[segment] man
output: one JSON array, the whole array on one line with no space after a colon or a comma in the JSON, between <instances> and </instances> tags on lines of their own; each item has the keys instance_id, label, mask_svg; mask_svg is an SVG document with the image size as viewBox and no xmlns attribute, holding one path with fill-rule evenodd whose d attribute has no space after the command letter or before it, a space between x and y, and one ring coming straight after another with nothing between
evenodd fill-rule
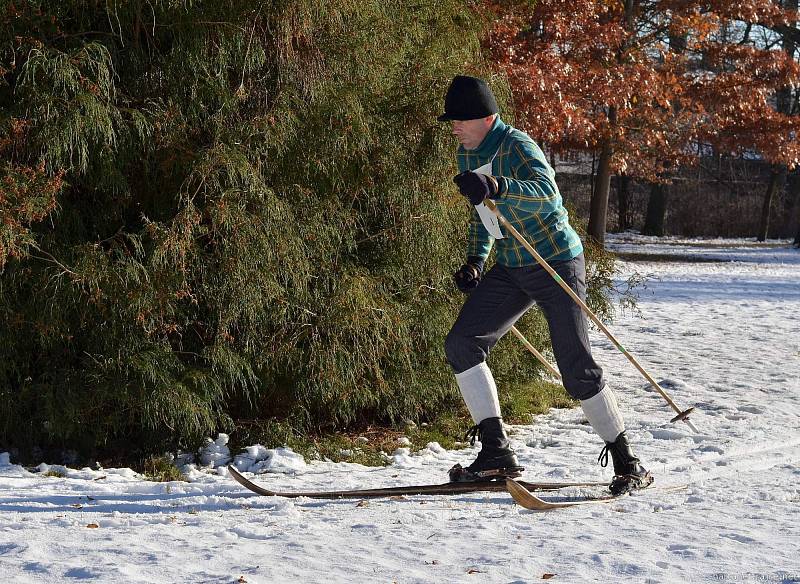
<instances>
[{"instance_id":1,"label":"man","mask_svg":"<svg viewBox=\"0 0 800 584\"><path fill-rule=\"evenodd\" d=\"M469 225L466 263L453 275L458 288L469 295L445 342L446 355L475 425L467 435L480 440L482 447L477 459L466 468L456 465L450 471L451 481L478 481L520 475L522 470L504 430L495 382L485 360L492 347L528 309L537 303L548 322L554 353L567 392L579 401L590 424L607 445L601 451L601 465L607 466L609 452L616 472L610 487L613 495L648 486L654 480L631 451L623 421L612 390L604 384L602 368L592 359L587 330L587 321L579 306L513 237L492 238L475 209ZM477 207L488 197L580 298L585 299L585 268L582 243L570 223L551 169L538 145L526 134L502 122L496 100L485 82L474 77L456 76L445 95L445 112L438 120L452 122L453 132L460 142L457 155L460 173L454 179L462 195ZM483 266L493 244L496 252L496 264L483 276ZM490 226L498 237L504 234Z\"/></svg>"}]
</instances>

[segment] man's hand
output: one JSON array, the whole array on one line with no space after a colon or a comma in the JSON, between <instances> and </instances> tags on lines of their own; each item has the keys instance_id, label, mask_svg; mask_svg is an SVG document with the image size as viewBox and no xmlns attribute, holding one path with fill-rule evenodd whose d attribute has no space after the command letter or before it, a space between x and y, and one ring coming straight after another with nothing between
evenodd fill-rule
<instances>
[{"instance_id":1,"label":"man's hand","mask_svg":"<svg viewBox=\"0 0 800 584\"><path fill-rule=\"evenodd\" d=\"M457 271L453 275L455 282L460 291L465 293L469 293L477 287L480 281L484 262L482 259L475 257L470 257L464 265Z\"/></svg>"},{"instance_id":2,"label":"man's hand","mask_svg":"<svg viewBox=\"0 0 800 584\"><path fill-rule=\"evenodd\" d=\"M462 195L469 199L473 205L478 205L487 197L492 198L497 194L498 186L496 179L494 177L471 171L464 171L453 178Z\"/></svg>"}]
</instances>

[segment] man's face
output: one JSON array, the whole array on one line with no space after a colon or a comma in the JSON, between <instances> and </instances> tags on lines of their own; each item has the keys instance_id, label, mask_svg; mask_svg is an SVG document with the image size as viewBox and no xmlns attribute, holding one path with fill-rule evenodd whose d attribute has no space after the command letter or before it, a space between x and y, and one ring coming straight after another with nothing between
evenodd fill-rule
<instances>
[{"instance_id":1,"label":"man's face","mask_svg":"<svg viewBox=\"0 0 800 584\"><path fill-rule=\"evenodd\" d=\"M470 150L478 147L486 136L494 121L495 116L491 115L484 118L463 121L455 120L452 121L453 134L457 137L459 141L465 148Z\"/></svg>"}]
</instances>

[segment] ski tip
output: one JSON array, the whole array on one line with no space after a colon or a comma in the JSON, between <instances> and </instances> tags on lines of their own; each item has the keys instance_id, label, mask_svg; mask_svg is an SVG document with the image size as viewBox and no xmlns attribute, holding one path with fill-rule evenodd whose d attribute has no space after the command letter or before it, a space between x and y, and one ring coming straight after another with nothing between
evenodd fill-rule
<instances>
[{"instance_id":1,"label":"ski tip","mask_svg":"<svg viewBox=\"0 0 800 584\"><path fill-rule=\"evenodd\" d=\"M238 469L231 465L228 465L227 468L229 475L233 480L254 493L264 496L274 496L276 493L257 484L244 477Z\"/></svg>"},{"instance_id":2,"label":"ski tip","mask_svg":"<svg viewBox=\"0 0 800 584\"><path fill-rule=\"evenodd\" d=\"M524 492L529 494L532 492L524 485L519 483L515 478L511 477L506 477L505 480L506 485L506 489L510 492L516 492L520 493Z\"/></svg>"},{"instance_id":3,"label":"ski tip","mask_svg":"<svg viewBox=\"0 0 800 584\"><path fill-rule=\"evenodd\" d=\"M506 478L506 486L507 490L515 502L525 508L531 510L545 510L551 508L550 504L537 497L521 485L516 482L513 478Z\"/></svg>"},{"instance_id":4,"label":"ski tip","mask_svg":"<svg viewBox=\"0 0 800 584\"><path fill-rule=\"evenodd\" d=\"M243 485L244 486L248 486L243 482L250 482L237 468L232 465L227 465L226 468L229 478L231 478L235 481Z\"/></svg>"},{"instance_id":5,"label":"ski tip","mask_svg":"<svg viewBox=\"0 0 800 584\"><path fill-rule=\"evenodd\" d=\"M509 493L517 504L529 510L543 511L559 509L581 505L596 503L604 503L617 500L619 496L605 496L584 498L570 501L546 501L536 496L523 486L518 483L511 477L506 480L506 486Z\"/></svg>"}]
</instances>

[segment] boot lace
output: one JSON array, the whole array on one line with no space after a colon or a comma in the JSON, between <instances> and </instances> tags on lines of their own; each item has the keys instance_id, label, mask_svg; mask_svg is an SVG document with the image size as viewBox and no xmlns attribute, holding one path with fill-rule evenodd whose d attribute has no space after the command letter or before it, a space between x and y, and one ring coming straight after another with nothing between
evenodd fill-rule
<instances>
[{"instance_id":1,"label":"boot lace","mask_svg":"<svg viewBox=\"0 0 800 584\"><path fill-rule=\"evenodd\" d=\"M606 444L601 451L599 456L598 461L603 468L607 467L608 463L609 455L611 448L611 444Z\"/></svg>"},{"instance_id":2,"label":"boot lace","mask_svg":"<svg viewBox=\"0 0 800 584\"><path fill-rule=\"evenodd\" d=\"M464 436L464 440L469 442L471 446L474 446L476 440L480 441L482 436L481 429L479 425L475 425L466 432Z\"/></svg>"}]
</instances>

